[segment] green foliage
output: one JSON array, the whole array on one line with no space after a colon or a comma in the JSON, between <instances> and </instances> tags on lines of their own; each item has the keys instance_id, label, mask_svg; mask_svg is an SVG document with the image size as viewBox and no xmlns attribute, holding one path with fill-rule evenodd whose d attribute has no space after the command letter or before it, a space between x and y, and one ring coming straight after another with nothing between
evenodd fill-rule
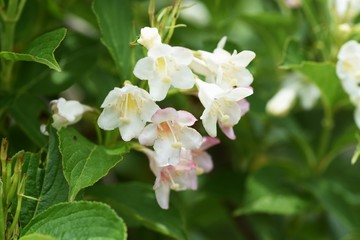
<instances>
[{"instance_id":1,"label":"green foliage","mask_svg":"<svg viewBox=\"0 0 360 240\"><path fill-rule=\"evenodd\" d=\"M23 229L22 236L25 237L35 233L40 234L47 235L56 239L94 239L98 238L106 239L119 240L126 239L126 227L122 219L117 216L115 212L106 205L100 203L90 202L83 202L62 203L55 205L38 215Z\"/></svg>"},{"instance_id":2,"label":"green foliage","mask_svg":"<svg viewBox=\"0 0 360 240\"><path fill-rule=\"evenodd\" d=\"M40 36L30 43L29 48L25 49L23 53L17 53L4 51L0 52L0 58L13 61L31 61L39 63L46 65L50 68L57 71L62 71L54 56L54 51L58 48L60 44L64 39L66 35L66 28L61 28L56 30L46 33Z\"/></svg>"},{"instance_id":3,"label":"green foliage","mask_svg":"<svg viewBox=\"0 0 360 240\"><path fill-rule=\"evenodd\" d=\"M152 188L148 185L137 183L129 183L125 184L121 184L109 186L99 185L91 189L88 193L90 197L103 201L111 205L120 215L128 218L133 221L139 222L146 227L176 239L187 239L184 222L180 212L173 206L167 211L158 208Z\"/></svg>"},{"instance_id":4,"label":"green foliage","mask_svg":"<svg viewBox=\"0 0 360 240\"><path fill-rule=\"evenodd\" d=\"M63 128L58 132L59 136L59 146L62 157L64 175L69 185L69 199L74 200L79 191L84 188L92 185L107 174L109 170L122 160L122 155L128 151L128 147L124 145L120 148L114 150L105 148L94 144L79 134L76 130L69 128L70 129Z\"/></svg>"},{"instance_id":5,"label":"green foliage","mask_svg":"<svg viewBox=\"0 0 360 240\"><path fill-rule=\"evenodd\" d=\"M101 40L108 50L112 57L119 72L120 76L124 79L130 79L131 75L131 55L130 42L133 41L132 36L132 27L131 23L133 18L132 17L131 1L129 0L120 1L114 0L107 1L95 0L92 7L97 19L102 36ZM115 22L117 27L113 27Z\"/></svg>"}]
</instances>

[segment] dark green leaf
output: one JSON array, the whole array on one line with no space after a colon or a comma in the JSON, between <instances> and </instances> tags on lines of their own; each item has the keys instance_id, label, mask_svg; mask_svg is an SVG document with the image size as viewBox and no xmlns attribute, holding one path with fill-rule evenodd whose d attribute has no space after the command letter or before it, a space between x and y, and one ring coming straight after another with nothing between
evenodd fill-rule
<instances>
[{"instance_id":1,"label":"dark green leaf","mask_svg":"<svg viewBox=\"0 0 360 240\"><path fill-rule=\"evenodd\" d=\"M43 147L46 143L46 138L40 131L40 116L41 112L45 110L45 104L39 99L35 97L26 94L20 96L15 100L10 108L10 113L16 122L20 127L24 133L26 133L30 140L39 147Z\"/></svg>"},{"instance_id":2,"label":"dark green leaf","mask_svg":"<svg viewBox=\"0 0 360 240\"><path fill-rule=\"evenodd\" d=\"M38 198L40 194L41 187L43 180L43 170L39 169L40 159L40 154L25 153L24 158L23 173L27 175L25 190L25 195L34 198ZM30 199L25 197L22 202L20 218L20 221L23 227L32 219L35 213L38 201L34 199Z\"/></svg>"},{"instance_id":3,"label":"dark green leaf","mask_svg":"<svg viewBox=\"0 0 360 240\"><path fill-rule=\"evenodd\" d=\"M287 177L284 172L274 168L264 168L249 177L246 184L245 197L242 207L238 208L235 212L236 215L255 213L264 213L275 214L290 215L300 213L306 209L307 203L302 197L298 195L285 185L290 184L286 182ZM282 179L277 178L281 176Z\"/></svg>"},{"instance_id":4,"label":"dark green leaf","mask_svg":"<svg viewBox=\"0 0 360 240\"><path fill-rule=\"evenodd\" d=\"M128 147L124 144L119 148L112 150L96 145L85 138L75 130L71 128L62 128L58 133L59 137L60 149L64 170L64 175L70 187L69 194L69 199L73 200L81 189L92 185L107 174L109 170L122 160L122 155L128 152Z\"/></svg>"},{"instance_id":5,"label":"dark green leaf","mask_svg":"<svg viewBox=\"0 0 360 240\"><path fill-rule=\"evenodd\" d=\"M109 0L105 1L101 0L95 0L93 3L93 10L97 18L98 23L102 36L101 40L110 53L121 76L125 79L129 79L131 75L131 70L130 51L131 53L130 42L133 41L131 32L132 18L131 0L125 0L120 1L116 0Z\"/></svg>"},{"instance_id":6,"label":"dark green leaf","mask_svg":"<svg viewBox=\"0 0 360 240\"><path fill-rule=\"evenodd\" d=\"M62 202L66 202L68 198L69 188L67 183L63 174L63 169L61 157L58 146L59 144L55 129L50 126L49 133L49 146L47 156L45 172L44 179L40 194L38 203L36 209L35 215L36 215L42 212L46 209L55 204Z\"/></svg>"},{"instance_id":7,"label":"dark green leaf","mask_svg":"<svg viewBox=\"0 0 360 240\"><path fill-rule=\"evenodd\" d=\"M51 207L35 217L22 231L22 237L35 233L48 235L60 240L65 239L74 239L78 240L97 239L120 240L127 239L126 227L122 219L118 217L114 211L108 206L101 203L80 201L82 202L62 203Z\"/></svg>"},{"instance_id":8,"label":"dark green leaf","mask_svg":"<svg viewBox=\"0 0 360 240\"><path fill-rule=\"evenodd\" d=\"M57 71L62 71L56 60L54 56L54 52L58 47L65 37L67 29L61 28L44 34L35 39L23 53L5 52L7 51L0 52L0 57L7 60L18 61L31 61L40 63L48 66L48 67Z\"/></svg>"},{"instance_id":9,"label":"dark green leaf","mask_svg":"<svg viewBox=\"0 0 360 240\"><path fill-rule=\"evenodd\" d=\"M131 219L139 222L148 228L177 239L187 239L182 219L179 211L172 206L168 210L164 210L159 207L156 201L154 191L150 186L138 183L127 183L127 184L96 186L87 192L91 197L105 202L109 204L122 216L127 216Z\"/></svg>"}]
</instances>

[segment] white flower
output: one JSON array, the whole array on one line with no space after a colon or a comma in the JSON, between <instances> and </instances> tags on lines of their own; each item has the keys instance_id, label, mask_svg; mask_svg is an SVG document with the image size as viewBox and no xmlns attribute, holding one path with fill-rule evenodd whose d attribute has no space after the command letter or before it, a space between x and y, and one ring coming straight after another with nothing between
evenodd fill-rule
<instances>
[{"instance_id":1,"label":"white flower","mask_svg":"<svg viewBox=\"0 0 360 240\"><path fill-rule=\"evenodd\" d=\"M229 89L235 87L248 87L253 81L253 77L251 73L246 68L251 61L255 58L255 53L251 51L246 50L239 53L235 50L232 54L223 49L226 41L226 37L223 37L219 42L216 48L213 53L208 52L204 51L198 51L198 54L194 55L199 58L194 58L194 59L191 65L192 69L197 73L205 76L207 82L214 83L225 89Z\"/></svg>"},{"instance_id":2,"label":"white flower","mask_svg":"<svg viewBox=\"0 0 360 240\"><path fill-rule=\"evenodd\" d=\"M124 141L129 141L134 138L137 137L144 128L146 123L150 121L151 117L159 108L155 102L152 99L148 92L136 86L131 85L130 83L126 82L124 87L120 88L117 87L110 91L101 106L104 109L98 119L98 123L99 127L105 130L112 130L118 127L121 135L121 136Z\"/></svg>"},{"instance_id":3,"label":"white flower","mask_svg":"<svg viewBox=\"0 0 360 240\"><path fill-rule=\"evenodd\" d=\"M360 11L360 1L358 0L331 0L330 2L330 6L335 10L335 14L339 17L347 21L352 19L358 15Z\"/></svg>"},{"instance_id":4,"label":"white flower","mask_svg":"<svg viewBox=\"0 0 360 240\"><path fill-rule=\"evenodd\" d=\"M135 76L142 80L148 80L150 90L150 94L156 101L160 101L165 98L170 86L181 89L189 89L193 87L194 81L193 73L188 66L191 63L193 56L190 50L182 47L172 47L166 44L157 44L148 51L148 56L139 60L136 64L134 71Z\"/></svg>"},{"instance_id":5,"label":"white flower","mask_svg":"<svg viewBox=\"0 0 360 240\"><path fill-rule=\"evenodd\" d=\"M355 123L360 129L360 68L360 44L357 42L352 40L345 43L340 49L338 56L338 61L336 67L336 72L345 91L349 96L351 101L356 107L354 114Z\"/></svg>"},{"instance_id":6,"label":"white flower","mask_svg":"<svg viewBox=\"0 0 360 240\"><path fill-rule=\"evenodd\" d=\"M201 102L205 109L201 117L203 125L205 129L210 136L215 137L217 133L216 125L218 121L222 131L231 139L235 139L235 136L233 132L232 127L238 123L246 108L244 103L240 101L253 93L252 89L248 87L239 87L226 90L223 89L217 85L212 83L208 83L197 79L196 84L199 89L199 98Z\"/></svg>"},{"instance_id":7,"label":"white flower","mask_svg":"<svg viewBox=\"0 0 360 240\"><path fill-rule=\"evenodd\" d=\"M153 47L158 44L161 44L161 37L158 32L158 29L156 28L145 27L141 29L141 33L140 38L136 41L140 44L149 49Z\"/></svg>"},{"instance_id":8,"label":"white flower","mask_svg":"<svg viewBox=\"0 0 360 240\"><path fill-rule=\"evenodd\" d=\"M353 103L356 104L358 99L360 98L360 85L359 87L360 81L360 44L357 42L352 40L345 43L340 49L338 56L338 61L336 67L336 72L341 81L341 83L344 89L349 95Z\"/></svg>"},{"instance_id":9,"label":"white flower","mask_svg":"<svg viewBox=\"0 0 360 240\"><path fill-rule=\"evenodd\" d=\"M186 0L182 2L182 8L180 12L180 17L181 19L194 25L200 27L205 27L209 24L211 20L211 16L205 4L199 1L195 0Z\"/></svg>"},{"instance_id":10,"label":"white flower","mask_svg":"<svg viewBox=\"0 0 360 240\"><path fill-rule=\"evenodd\" d=\"M292 73L287 75L286 79L279 91L269 100L266 106L266 111L271 114L275 116L285 116L291 109L294 105L297 97L298 99L299 97L301 105L303 109L308 110L312 108L320 97L320 91L315 85L308 82L303 76L298 73Z\"/></svg>"},{"instance_id":11,"label":"white flower","mask_svg":"<svg viewBox=\"0 0 360 240\"><path fill-rule=\"evenodd\" d=\"M146 126L139 137L139 142L144 145L149 146L154 145L154 149L156 154L156 158L159 166L175 165L179 162L182 149L194 149L199 148L202 142L202 136L194 129L189 127L195 123L196 119L193 115L185 111L177 111L173 108L167 108L163 109L158 109L151 119L152 123Z\"/></svg>"},{"instance_id":12,"label":"white flower","mask_svg":"<svg viewBox=\"0 0 360 240\"><path fill-rule=\"evenodd\" d=\"M77 123L82 117L84 113L84 112L93 110L92 109L92 108L88 106L82 104L77 101L73 100L68 101L63 98L59 98L58 100L54 100L50 102L51 108L53 112L53 117L52 115L53 121L52 126L57 129L60 129L61 127L65 127L69 125Z\"/></svg>"}]
</instances>

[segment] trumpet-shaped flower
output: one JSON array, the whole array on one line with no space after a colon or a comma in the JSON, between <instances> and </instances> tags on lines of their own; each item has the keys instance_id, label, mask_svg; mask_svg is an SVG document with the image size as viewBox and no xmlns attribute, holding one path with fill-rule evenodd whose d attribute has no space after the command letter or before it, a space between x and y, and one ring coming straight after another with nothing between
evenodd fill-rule
<instances>
[{"instance_id":1,"label":"trumpet-shaped flower","mask_svg":"<svg viewBox=\"0 0 360 240\"><path fill-rule=\"evenodd\" d=\"M213 83L208 83L197 79L196 83L199 89L199 98L201 102L205 109L201 117L203 125L205 129L210 136L215 137L217 134L216 124L218 123L223 133L231 139L235 139L235 136L233 132L233 126L237 124L242 116L248 109L247 104L242 101L246 97L252 94L253 92L252 88L248 87L239 87L225 90Z\"/></svg>"},{"instance_id":2,"label":"trumpet-shaped flower","mask_svg":"<svg viewBox=\"0 0 360 240\"><path fill-rule=\"evenodd\" d=\"M166 96L169 89L172 86L179 89L189 89L193 87L195 81L192 72L188 66L192 62L193 56L190 50L182 47L172 47L166 44L157 44L148 50L148 56L139 60L136 64L134 70L134 75L142 80L148 80L150 90L150 94L154 100L159 101L163 100Z\"/></svg>"},{"instance_id":3,"label":"trumpet-shaped flower","mask_svg":"<svg viewBox=\"0 0 360 240\"><path fill-rule=\"evenodd\" d=\"M348 41L341 47L338 56L338 60L336 68L336 72L339 78L344 89L349 96L351 101L356 107L354 114L355 122L360 129L360 71L359 67L360 55L360 44L355 41Z\"/></svg>"},{"instance_id":4,"label":"trumpet-shaped flower","mask_svg":"<svg viewBox=\"0 0 360 240\"><path fill-rule=\"evenodd\" d=\"M201 146L202 139L201 135L194 129L189 127L195 123L196 119L193 115L185 111L177 111L173 108L165 108L157 111L151 118L152 123L146 126L139 136L139 142L144 145L149 146L153 145L156 154L156 158L159 166L176 165L180 160L180 156L183 149L195 149Z\"/></svg>"},{"instance_id":5,"label":"trumpet-shaped flower","mask_svg":"<svg viewBox=\"0 0 360 240\"><path fill-rule=\"evenodd\" d=\"M170 190L180 191L189 189L196 190L197 188L197 178L196 163L192 159L191 150L184 149L181 153L179 162L175 165L161 166L157 165L159 161L156 158L157 154L153 151L145 148L141 150L147 155L150 162L150 167L156 178L153 188L155 191L156 198L158 203L161 208L165 209L169 209L169 204Z\"/></svg>"},{"instance_id":6,"label":"trumpet-shaped flower","mask_svg":"<svg viewBox=\"0 0 360 240\"><path fill-rule=\"evenodd\" d=\"M360 44L353 40L352 40L345 43L340 49L338 56L338 61L336 67L336 72L341 81L342 85L344 89L349 95L353 103L357 104L358 101L356 100L360 98L360 86L359 88L360 80L360 70L359 66L360 58Z\"/></svg>"},{"instance_id":7,"label":"trumpet-shaped flower","mask_svg":"<svg viewBox=\"0 0 360 240\"><path fill-rule=\"evenodd\" d=\"M125 86L121 88L115 88L109 92L102 105L103 111L98 119L98 123L99 127L105 130L112 130L118 127L121 135L121 136L124 141L129 141L134 138L137 137L144 128L146 123L150 121L152 116L159 108L157 104L152 99L148 92L136 86L134 86L129 83L125 83Z\"/></svg>"},{"instance_id":8,"label":"trumpet-shaped flower","mask_svg":"<svg viewBox=\"0 0 360 240\"><path fill-rule=\"evenodd\" d=\"M253 81L253 77L249 70L246 68L251 61L255 58L255 53L251 51L246 50L239 53L235 50L232 54L223 49L226 41L226 37L223 37L218 44L216 49L212 53L204 51L198 51L199 55L194 55L199 57L194 59L191 65L192 69L199 74L206 76L206 81L210 83L215 83L221 87L225 89L229 89L235 87L248 87Z\"/></svg>"},{"instance_id":9,"label":"trumpet-shaped flower","mask_svg":"<svg viewBox=\"0 0 360 240\"><path fill-rule=\"evenodd\" d=\"M52 115L53 121L52 126L57 129L60 129L61 127L65 127L69 125L77 123L82 117L84 113L84 112L93 110L92 109L92 108L88 106L84 105L79 102L74 100L70 100L68 101L63 98L62 98L57 99L50 102L51 108L53 112L53 117Z\"/></svg>"},{"instance_id":10,"label":"trumpet-shaped flower","mask_svg":"<svg viewBox=\"0 0 360 240\"><path fill-rule=\"evenodd\" d=\"M141 29L141 34L137 42L142 45L146 48L149 49L153 47L158 44L161 44L161 37L158 32L158 29L156 28L145 27Z\"/></svg>"}]
</instances>

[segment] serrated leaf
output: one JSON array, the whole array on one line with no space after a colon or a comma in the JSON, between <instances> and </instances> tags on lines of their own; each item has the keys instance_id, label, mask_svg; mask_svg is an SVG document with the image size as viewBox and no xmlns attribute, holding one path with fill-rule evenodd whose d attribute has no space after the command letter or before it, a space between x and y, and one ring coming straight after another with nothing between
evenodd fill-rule
<instances>
[{"instance_id":1,"label":"serrated leaf","mask_svg":"<svg viewBox=\"0 0 360 240\"><path fill-rule=\"evenodd\" d=\"M34 233L48 235L60 240L71 239L78 240L97 239L120 240L127 239L126 227L122 219L107 205L101 203L80 201L81 202L62 203L49 208L34 218L22 231L22 238Z\"/></svg>"},{"instance_id":2,"label":"serrated leaf","mask_svg":"<svg viewBox=\"0 0 360 240\"><path fill-rule=\"evenodd\" d=\"M68 198L69 188L68 184L63 174L63 169L61 155L58 147L59 143L55 128L49 127L49 144L46 161L46 165L45 169L44 178L41 190L36 208L35 215L39 214L51 206L58 203L62 202L66 202Z\"/></svg>"},{"instance_id":3,"label":"serrated leaf","mask_svg":"<svg viewBox=\"0 0 360 240\"><path fill-rule=\"evenodd\" d=\"M168 210L164 210L159 207L156 201L154 192L151 186L139 183L125 183L127 184L109 185L101 185L88 189L87 194L92 198L106 202L110 205L122 216L127 217L140 223L146 227L153 230L176 239L187 239L183 220L179 211L172 205Z\"/></svg>"},{"instance_id":4,"label":"serrated leaf","mask_svg":"<svg viewBox=\"0 0 360 240\"><path fill-rule=\"evenodd\" d=\"M40 154L37 154L26 152L24 156L23 173L27 175L25 190L25 195L35 198L38 198L43 180L43 170L39 168L40 160ZM38 202L37 200L27 198L23 198L21 209L20 218L21 226L25 226L31 219L34 216L36 207Z\"/></svg>"},{"instance_id":5,"label":"serrated leaf","mask_svg":"<svg viewBox=\"0 0 360 240\"><path fill-rule=\"evenodd\" d=\"M101 33L102 39L101 37L102 42L106 47L110 53L121 76L125 79L129 79L131 75L131 61L129 61L130 57L130 42L132 41L131 37L132 27L132 15L131 0L124 0L120 1L116 0L109 0L105 1L101 0L95 0L93 3L93 10L96 16ZM116 27L113 25L116 24Z\"/></svg>"},{"instance_id":6,"label":"serrated leaf","mask_svg":"<svg viewBox=\"0 0 360 240\"><path fill-rule=\"evenodd\" d=\"M20 240L55 240L57 239L50 236L42 234L31 234L20 238Z\"/></svg>"},{"instance_id":7,"label":"serrated leaf","mask_svg":"<svg viewBox=\"0 0 360 240\"><path fill-rule=\"evenodd\" d=\"M23 53L19 53L4 51L0 52L0 57L7 60L18 61L28 61L37 62L46 65L50 68L57 71L62 71L56 60L54 56L54 52L58 47L65 37L67 31L64 27L56 30L46 33L40 36L31 42L29 46Z\"/></svg>"},{"instance_id":8,"label":"serrated leaf","mask_svg":"<svg viewBox=\"0 0 360 240\"><path fill-rule=\"evenodd\" d=\"M92 185L107 174L110 169L123 159L122 155L129 151L126 144L123 145L115 151L96 145L85 138L74 129L70 128L63 128L58 131L60 150L62 157L64 175L70 187L69 194L69 199L73 200L81 189Z\"/></svg>"}]
</instances>

